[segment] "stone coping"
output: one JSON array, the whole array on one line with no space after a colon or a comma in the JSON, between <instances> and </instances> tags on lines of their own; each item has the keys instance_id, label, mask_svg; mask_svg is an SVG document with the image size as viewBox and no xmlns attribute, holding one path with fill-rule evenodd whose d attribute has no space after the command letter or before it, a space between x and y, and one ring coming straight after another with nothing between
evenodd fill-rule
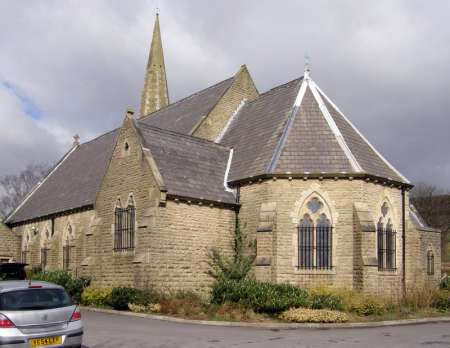
<instances>
[{"instance_id":1,"label":"stone coping","mask_svg":"<svg viewBox=\"0 0 450 348\"><path fill-rule=\"evenodd\" d=\"M163 315L140 313L136 313L128 311L122 311L80 306L81 310L103 313L144 318L177 323L215 326L232 327L244 327L266 329L295 329L300 328L323 329L335 329L358 328L369 328L395 326L422 324L435 323L450 322L450 316L434 317L428 318L395 320L374 322L337 323L269 323L263 322L259 323L243 322L219 321L200 320L186 319Z\"/></svg>"}]
</instances>

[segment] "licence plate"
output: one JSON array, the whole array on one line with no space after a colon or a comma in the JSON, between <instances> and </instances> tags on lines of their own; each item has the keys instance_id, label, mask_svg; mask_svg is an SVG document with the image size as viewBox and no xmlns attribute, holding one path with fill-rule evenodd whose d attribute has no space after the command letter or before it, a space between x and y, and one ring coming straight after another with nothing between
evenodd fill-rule
<instances>
[{"instance_id":1,"label":"licence plate","mask_svg":"<svg viewBox=\"0 0 450 348\"><path fill-rule=\"evenodd\" d=\"M41 347L53 345L62 344L62 337L60 336L53 336L55 337L50 337L31 339L30 342L30 346L33 347Z\"/></svg>"}]
</instances>

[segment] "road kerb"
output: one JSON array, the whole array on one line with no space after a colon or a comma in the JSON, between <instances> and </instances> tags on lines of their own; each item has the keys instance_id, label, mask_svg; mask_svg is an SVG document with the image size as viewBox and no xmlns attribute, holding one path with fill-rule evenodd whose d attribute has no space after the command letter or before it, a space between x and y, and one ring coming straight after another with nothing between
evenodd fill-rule
<instances>
[{"instance_id":1,"label":"road kerb","mask_svg":"<svg viewBox=\"0 0 450 348\"><path fill-rule=\"evenodd\" d=\"M332 323L328 324L324 323L254 323L243 322L215 321L186 319L169 316L143 313L136 313L128 311L122 311L81 306L82 311L83 310L95 312L143 318L184 324L207 325L211 326L234 327L242 327L268 329L296 329L300 328L323 329L330 329L363 328L370 328L394 326L412 325L434 323L441 323L450 322L450 316L437 317L414 319L407 319L386 321L372 322L338 323Z\"/></svg>"}]
</instances>

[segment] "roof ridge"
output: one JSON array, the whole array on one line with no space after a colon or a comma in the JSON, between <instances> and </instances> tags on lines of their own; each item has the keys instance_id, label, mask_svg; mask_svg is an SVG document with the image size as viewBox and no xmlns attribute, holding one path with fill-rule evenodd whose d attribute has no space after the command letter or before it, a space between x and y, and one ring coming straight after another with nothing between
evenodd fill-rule
<instances>
[{"instance_id":1,"label":"roof ridge","mask_svg":"<svg viewBox=\"0 0 450 348\"><path fill-rule=\"evenodd\" d=\"M278 89L284 88L288 87L286 86L295 82L299 82L303 80L303 78L305 77L301 76L287 82L280 85L274 87L260 94L260 96L262 96L268 93Z\"/></svg>"},{"instance_id":2,"label":"roof ridge","mask_svg":"<svg viewBox=\"0 0 450 348\"><path fill-rule=\"evenodd\" d=\"M112 130L97 136L94 138L85 142L82 143L78 146L82 146L88 144L97 140L101 138L114 132L115 132L121 128L116 128Z\"/></svg>"},{"instance_id":3,"label":"roof ridge","mask_svg":"<svg viewBox=\"0 0 450 348\"><path fill-rule=\"evenodd\" d=\"M234 74L233 76L226 79L218 82L212 85L194 93L183 98L160 109L149 114L145 115L140 118L141 121L146 119L150 116L162 110L165 110L182 102L187 100L208 90L218 86L219 85L227 81L234 79Z\"/></svg>"},{"instance_id":4,"label":"roof ridge","mask_svg":"<svg viewBox=\"0 0 450 348\"><path fill-rule=\"evenodd\" d=\"M149 125L145 123L140 120L135 120L138 122L137 125L139 129L144 128L144 130L153 130L161 133L165 133L174 136L188 139L193 142L202 143L206 145L212 145L221 148L221 149L230 150L230 147L221 144L205 139L186 134L180 133L174 131L161 128L154 126Z\"/></svg>"},{"instance_id":5,"label":"roof ridge","mask_svg":"<svg viewBox=\"0 0 450 348\"><path fill-rule=\"evenodd\" d=\"M278 89L287 88L289 87L287 85L291 84L295 82L301 83L302 80L303 82L303 76L297 78L282 84L274 87L260 94L259 95L258 97L253 100L249 101L245 104L250 105L257 102L261 99L260 98L264 97L270 93L272 92L272 93L278 90Z\"/></svg>"}]
</instances>

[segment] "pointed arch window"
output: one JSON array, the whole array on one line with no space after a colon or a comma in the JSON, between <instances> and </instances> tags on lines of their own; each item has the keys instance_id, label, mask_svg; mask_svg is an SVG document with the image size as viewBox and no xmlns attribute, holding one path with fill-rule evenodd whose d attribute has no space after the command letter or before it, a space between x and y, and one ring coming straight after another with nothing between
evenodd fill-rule
<instances>
[{"instance_id":1,"label":"pointed arch window","mask_svg":"<svg viewBox=\"0 0 450 348\"><path fill-rule=\"evenodd\" d=\"M326 213L322 212L324 205L316 196L307 203L308 212L304 214L298 225L298 267L302 269L332 269L332 234L333 228L330 220Z\"/></svg>"},{"instance_id":2,"label":"pointed arch window","mask_svg":"<svg viewBox=\"0 0 450 348\"><path fill-rule=\"evenodd\" d=\"M73 237L73 231L72 226L70 223L67 227L67 231L65 235L66 240L63 243L63 270L68 271L70 270L72 252L73 246L71 242L71 240Z\"/></svg>"},{"instance_id":3,"label":"pointed arch window","mask_svg":"<svg viewBox=\"0 0 450 348\"><path fill-rule=\"evenodd\" d=\"M434 265L434 254L432 250L429 250L427 253L427 274L429 275L433 275L435 274Z\"/></svg>"},{"instance_id":4,"label":"pointed arch window","mask_svg":"<svg viewBox=\"0 0 450 348\"><path fill-rule=\"evenodd\" d=\"M64 271L68 271L70 268L71 249L71 247L69 239L67 239L64 244L63 247L63 269Z\"/></svg>"},{"instance_id":5,"label":"pointed arch window","mask_svg":"<svg viewBox=\"0 0 450 348\"><path fill-rule=\"evenodd\" d=\"M135 230L135 209L134 200L131 195L126 208L121 208L120 199L116 205L115 212L114 245L114 250L125 250L134 248Z\"/></svg>"},{"instance_id":6,"label":"pointed arch window","mask_svg":"<svg viewBox=\"0 0 450 348\"><path fill-rule=\"evenodd\" d=\"M23 247L21 253L21 262L26 264L28 261L28 257L29 249L28 244L29 246L30 237L29 233L26 233L25 238L24 236Z\"/></svg>"},{"instance_id":7,"label":"pointed arch window","mask_svg":"<svg viewBox=\"0 0 450 348\"><path fill-rule=\"evenodd\" d=\"M393 227L389 205L385 202L384 202L381 208L381 216L378 221L377 226L377 247L378 269L381 271L396 271L396 231Z\"/></svg>"},{"instance_id":8,"label":"pointed arch window","mask_svg":"<svg viewBox=\"0 0 450 348\"><path fill-rule=\"evenodd\" d=\"M41 267L42 271L45 271L48 263L48 253L49 249L45 244L42 248L41 246L41 253L40 257L41 261Z\"/></svg>"}]
</instances>

